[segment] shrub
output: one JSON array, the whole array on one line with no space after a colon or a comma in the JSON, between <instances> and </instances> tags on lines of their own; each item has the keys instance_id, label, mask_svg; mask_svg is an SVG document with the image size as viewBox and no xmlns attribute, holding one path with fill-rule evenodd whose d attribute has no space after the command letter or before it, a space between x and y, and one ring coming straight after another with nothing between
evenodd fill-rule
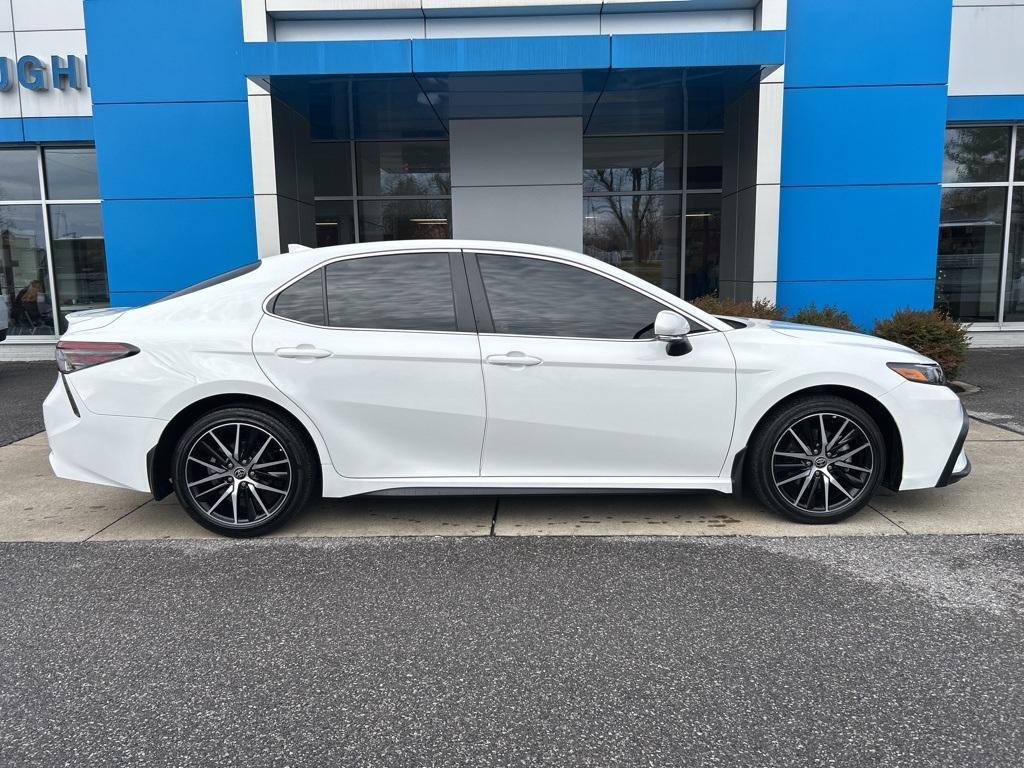
<instances>
[{"instance_id":1,"label":"shrub","mask_svg":"<svg viewBox=\"0 0 1024 768\"><path fill-rule=\"evenodd\" d=\"M907 346L939 363L942 367L948 380L953 380L962 364L968 347L968 337L964 326L943 312L935 310L915 310L906 309L897 311L891 318L875 322L873 335Z\"/></svg>"},{"instance_id":2,"label":"shrub","mask_svg":"<svg viewBox=\"0 0 1024 768\"><path fill-rule=\"evenodd\" d=\"M789 318L791 322L837 329L846 331L859 332L860 330L853 322L848 313L832 305L825 305L819 310L813 302Z\"/></svg>"},{"instance_id":3,"label":"shrub","mask_svg":"<svg viewBox=\"0 0 1024 768\"><path fill-rule=\"evenodd\" d=\"M693 300L691 303L709 314L775 320L782 320L785 315L785 308L777 306L768 299L758 299L752 302L737 300L711 295L706 295Z\"/></svg>"}]
</instances>

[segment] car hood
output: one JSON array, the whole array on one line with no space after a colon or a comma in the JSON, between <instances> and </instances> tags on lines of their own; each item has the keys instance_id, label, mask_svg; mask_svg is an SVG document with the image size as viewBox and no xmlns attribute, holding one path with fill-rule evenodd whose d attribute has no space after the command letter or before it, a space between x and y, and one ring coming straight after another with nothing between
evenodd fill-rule
<instances>
[{"instance_id":1,"label":"car hood","mask_svg":"<svg viewBox=\"0 0 1024 768\"><path fill-rule=\"evenodd\" d=\"M812 343L847 346L901 353L903 362L934 362L908 347L871 335L817 326L780 321L736 317L728 319L738 321L750 327L763 328L797 340Z\"/></svg>"}]
</instances>

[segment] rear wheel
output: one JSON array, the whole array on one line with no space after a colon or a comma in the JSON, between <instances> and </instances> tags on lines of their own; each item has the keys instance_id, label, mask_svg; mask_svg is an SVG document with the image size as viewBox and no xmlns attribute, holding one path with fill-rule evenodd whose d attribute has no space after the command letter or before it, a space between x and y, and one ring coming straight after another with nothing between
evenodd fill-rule
<instances>
[{"instance_id":1,"label":"rear wheel","mask_svg":"<svg viewBox=\"0 0 1024 768\"><path fill-rule=\"evenodd\" d=\"M244 537L261 535L280 527L307 503L314 484L315 474L312 458L302 436L294 426L272 413L254 408L238 407L220 409L205 415L183 434L176 447L174 458L174 488L179 501L194 520L209 529L227 536Z\"/></svg>"},{"instance_id":2,"label":"rear wheel","mask_svg":"<svg viewBox=\"0 0 1024 768\"><path fill-rule=\"evenodd\" d=\"M875 421L864 409L845 399L831 396L819 396L795 400L771 415L754 437L751 448L750 467L752 486L759 499L771 509L800 522L813 523L830 523L848 518L866 505L880 482L886 463L885 441Z\"/></svg>"}]
</instances>

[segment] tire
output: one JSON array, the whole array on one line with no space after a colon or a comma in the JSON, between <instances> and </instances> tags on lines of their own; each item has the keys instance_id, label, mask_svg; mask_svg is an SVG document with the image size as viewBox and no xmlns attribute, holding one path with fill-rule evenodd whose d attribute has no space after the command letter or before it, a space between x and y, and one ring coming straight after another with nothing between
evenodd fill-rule
<instances>
[{"instance_id":1,"label":"tire","mask_svg":"<svg viewBox=\"0 0 1024 768\"><path fill-rule=\"evenodd\" d=\"M808 396L788 403L769 414L754 436L751 445L748 468L752 489L759 500L770 509L798 522L815 524L834 523L852 516L867 504L884 474L887 459L885 441L875 420L862 408L848 400L833 396ZM824 452L821 445L822 425L826 439Z\"/></svg>"},{"instance_id":2,"label":"tire","mask_svg":"<svg viewBox=\"0 0 1024 768\"><path fill-rule=\"evenodd\" d=\"M316 482L316 465L299 428L272 412L254 407L226 407L204 414L179 439L173 455L173 485L179 502L194 520L208 529L229 537L252 537L262 535L280 527L306 505Z\"/></svg>"}]
</instances>

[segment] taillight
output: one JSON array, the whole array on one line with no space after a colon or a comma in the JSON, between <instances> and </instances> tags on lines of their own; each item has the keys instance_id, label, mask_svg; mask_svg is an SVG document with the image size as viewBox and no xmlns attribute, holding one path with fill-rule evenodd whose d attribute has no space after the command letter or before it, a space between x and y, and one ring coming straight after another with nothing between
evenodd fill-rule
<instances>
[{"instance_id":1,"label":"taillight","mask_svg":"<svg viewBox=\"0 0 1024 768\"><path fill-rule=\"evenodd\" d=\"M128 357L138 354L140 350L133 345L115 342L101 342L69 341L61 340L56 347L56 360L59 370L63 373L68 374L82 369Z\"/></svg>"}]
</instances>

